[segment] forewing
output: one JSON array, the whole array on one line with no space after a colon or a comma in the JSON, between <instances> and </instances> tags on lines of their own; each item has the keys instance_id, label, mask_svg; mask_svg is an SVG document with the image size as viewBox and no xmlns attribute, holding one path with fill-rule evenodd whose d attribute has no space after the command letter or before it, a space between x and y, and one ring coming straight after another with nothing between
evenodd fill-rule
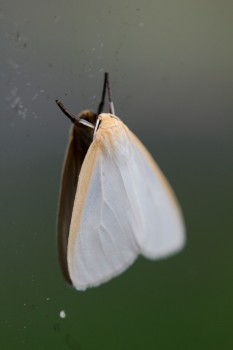
<instances>
[{"instance_id":1,"label":"forewing","mask_svg":"<svg viewBox=\"0 0 233 350\"><path fill-rule=\"evenodd\" d=\"M131 200L128 196L127 189L124 185L118 163L118 153L116 147L106 138L100 146L98 140L93 142L89 149L81 170L78 188L73 211L69 241L68 252L68 258L69 272L74 286L79 290L85 290L86 288L96 286L108 280L122 272L130 265L131 265L138 255L139 249L134 233L135 228L134 219L132 216Z\"/></svg>"}]
</instances>

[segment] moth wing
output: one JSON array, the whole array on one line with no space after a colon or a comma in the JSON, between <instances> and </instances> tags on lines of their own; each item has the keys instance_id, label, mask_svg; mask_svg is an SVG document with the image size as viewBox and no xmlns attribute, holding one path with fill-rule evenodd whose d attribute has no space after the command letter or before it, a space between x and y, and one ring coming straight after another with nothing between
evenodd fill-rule
<instances>
[{"instance_id":1,"label":"moth wing","mask_svg":"<svg viewBox=\"0 0 233 350\"><path fill-rule=\"evenodd\" d=\"M77 184L78 175L80 171L81 165L78 166L77 159L77 155L75 155L74 125L72 126L70 132L69 139L63 166L60 189L58 209L57 234L57 241L58 255L61 269L66 280L70 285L71 282L68 271L67 260L67 252L68 240L70 225L71 217L73 209L75 195Z\"/></svg>"},{"instance_id":2,"label":"moth wing","mask_svg":"<svg viewBox=\"0 0 233 350\"><path fill-rule=\"evenodd\" d=\"M155 259L166 257L182 249L185 243L185 227L180 207L175 195L167 180L158 166L148 151L136 136L128 130L128 134L133 148L134 155L131 162L131 168L136 170L131 173L133 186L138 189L138 206L140 207L141 219L143 227L143 233L138 235L138 242L140 246L141 254L148 258Z\"/></svg>"},{"instance_id":3,"label":"moth wing","mask_svg":"<svg viewBox=\"0 0 233 350\"><path fill-rule=\"evenodd\" d=\"M127 190L123 185L117 162L114 160L117 155L117 150L108 153L110 145L100 145L94 140L88 151L82 166L79 179L79 183L75 200L70 232L68 248L68 261L69 271L73 285L79 290L84 290L89 287L97 286L102 283L107 281L119 274L132 264L139 254L139 248L134 233L135 229L131 212L131 202L127 194Z\"/></svg>"}]
</instances>

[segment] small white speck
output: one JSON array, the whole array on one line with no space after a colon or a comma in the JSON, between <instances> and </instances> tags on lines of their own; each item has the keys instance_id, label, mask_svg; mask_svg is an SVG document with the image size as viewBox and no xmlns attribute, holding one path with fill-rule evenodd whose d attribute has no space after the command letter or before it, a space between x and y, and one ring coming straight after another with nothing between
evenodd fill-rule
<instances>
[{"instance_id":1,"label":"small white speck","mask_svg":"<svg viewBox=\"0 0 233 350\"><path fill-rule=\"evenodd\" d=\"M17 96L13 101L11 105L11 108L15 108L17 105L18 104L19 104L21 100L19 96Z\"/></svg>"},{"instance_id":2,"label":"small white speck","mask_svg":"<svg viewBox=\"0 0 233 350\"><path fill-rule=\"evenodd\" d=\"M17 96L17 92L18 90L15 86L11 91L10 96L8 96L7 95L6 100L9 101L16 96Z\"/></svg>"},{"instance_id":3,"label":"small white speck","mask_svg":"<svg viewBox=\"0 0 233 350\"><path fill-rule=\"evenodd\" d=\"M48 297L47 296L46 301L48 301L52 298Z\"/></svg>"},{"instance_id":4,"label":"small white speck","mask_svg":"<svg viewBox=\"0 0 233 350\"><path fill-rule=\"evenodd\" d=\"M65 317L66 319L66 314L64 310L61 310L59 316L60 314L60 317L64 319Z\"/></svg>"},{"instance_id":5,"label":"small white speck","mask_svg":"<svg viewBox=\"0 0 233 350\"><path fill-rule=\"evenodd\" d=\"M23 120L25 120L27 116L27 111L28 111L25 107L24 110L20 110L19 109L18 114L22 119Z\"/></svg>"},{"instance_id":6,"label":"small white speck","mask_svg":"<svg viewBox=\"0 0 233 350\"><path fill-rule=\"evenodd\" d=\"M32 98L32 100L35 100L38 96L38 94L36 92Z\"/></svg>"},{"instance_id":7,"label":"small white speck","mask_svg":"<svg viewBox=\"0 0 233 350\"><path fill-rule=\"evenodd\" d=\"M15 69L17 70L19 68L19 64L17 63L11 59L9 59L8 63Z\"/></svg>"}]
</instances>

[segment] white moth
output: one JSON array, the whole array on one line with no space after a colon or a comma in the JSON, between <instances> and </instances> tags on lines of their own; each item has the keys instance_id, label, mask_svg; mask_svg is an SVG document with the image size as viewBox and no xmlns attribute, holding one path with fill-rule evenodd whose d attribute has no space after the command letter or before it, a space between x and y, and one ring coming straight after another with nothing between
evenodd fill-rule
<instances>
[{"instance_id":1,"label":"white moth","mask_svg":"<svg viewBox=\"0 0 233 350\"><path fill-rule=\"evenodd\" d=\"M183 247L185 240L185 231L182 215L176 198L166 179L148 151L139 140L115 114L111 97L108 75L106 72L102 98L97 114L89 110L84 111L76 118L57 100L58 105L73 122L64 164L61 186L58 217L58 251L61 268L66 281L78 290L82 290L99 285L109 280L122 272L133 263L140 253L150 259L159 259L170 255L178 251ZM110 113L102 113L104 103L106 88L108 88Z\"/></svg>"}]
</instances>

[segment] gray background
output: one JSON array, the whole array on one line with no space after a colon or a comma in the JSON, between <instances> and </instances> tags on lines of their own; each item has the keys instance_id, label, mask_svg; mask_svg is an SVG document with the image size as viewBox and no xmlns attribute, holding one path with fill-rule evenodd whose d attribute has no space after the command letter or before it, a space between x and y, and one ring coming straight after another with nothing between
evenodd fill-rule
<instances>
[{"instance_id":1,"label":"gray background","mask_svg":"<svg viewBox=\"0 0 233 350\"><path fill-rule=\"evenodd\" d=\"M232 265L233 261L232 208L233 92L233 23L232 19L233 5L231 1L98 1L25 1L2 1L0 5L0 39L1 45L0 64L0 149L1 265L1 287L0 348L6 349L232 349L233 295ZM149 149L171 182L181 203L186 221L188 242L185 251L174 257L160 262L151 262L141 258L124 274L101 287L81 293L66 286L59 269L56 253L55 229L57 200L61 167L70 124L53 102L58 97L76 114L86 107L96 109L101 93L104 71L110 71L116 113L137 135ZM66 310L66 319L59 317L60 310Z\"/></svg>"}]
</instances>

